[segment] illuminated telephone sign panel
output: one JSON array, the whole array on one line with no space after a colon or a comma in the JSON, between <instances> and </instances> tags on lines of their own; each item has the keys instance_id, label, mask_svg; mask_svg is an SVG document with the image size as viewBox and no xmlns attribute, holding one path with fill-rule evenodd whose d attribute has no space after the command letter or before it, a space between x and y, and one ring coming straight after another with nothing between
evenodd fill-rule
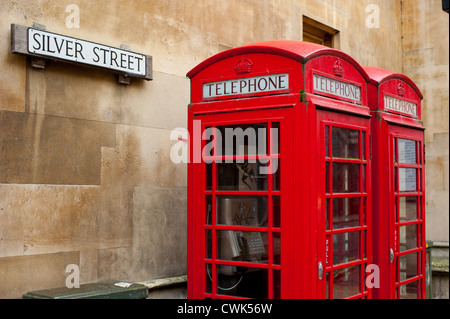
<instances>
[{"instance_id":1,"label":"illuminated telephone sign panel","mask_svg":"<svg viewBox=\"0 0 450 319\"><path fill-rule=\"evenodd\" d=\"M423 97L420 91L413 81L404 75L373 67L365 67L366 71L371 78L369 86L369 104L372 115L372 124L373 172L385 172L373 175L373 195L377 200L373 202L374 237L373 241L378 243L374 248L374 262L380 269L379 287L372 290L375 298L391 299L423 299L426 295L425 262L426 247L425 224L425 180L424 129L421 119L421 101Z\"/></svg>"},{"instance_id":2,"label":"illuminated telephone sign panel","mask_svg":"<svg viewBox=\"0 0 450 319\"><path fill-rule=\"evenodd\" d=\"M188 73L191 83L191 101L188 112L189 151L188 174L188 298L248 298L269 299L292 298L371 298L371 287L365 287L366 272L371 261L371 206L370 113L367 101L368 76L355 60L343 52L314 44L295 41L272 41L256 43L222 52L202 62Z\"/></svg>"}]
</instances>

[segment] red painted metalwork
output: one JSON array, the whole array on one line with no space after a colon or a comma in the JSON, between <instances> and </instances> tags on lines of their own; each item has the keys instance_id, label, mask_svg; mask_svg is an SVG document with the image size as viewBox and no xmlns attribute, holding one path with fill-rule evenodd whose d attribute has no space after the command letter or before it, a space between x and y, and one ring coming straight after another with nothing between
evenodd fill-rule
<instances>
[{"instance_id":1,"label":"red painted metalwork","mask_svg":"<svg viewBox=\"0 0 450 319\"><path fill-rule=\"evenodd\" d=\"M413 81L404 75L373 67L364 68L371 78L369 86L369 105L371 109L372 119L371 123L373 156L373 195L377 200L373 200L374 263L378 265L380 270L380 287L373 289L374 298L426 298L425 271L425 256L426 250L425 227L425 163L424 128L421 119L421 101L423 96Z\"/></svg>"},{"instance_id":2,"label":"red painted metalwork","mask_svg":"<svg viewBox=\"0 0 450 319\"><path fill-rule=\"evenodd\" d=\"M372 193L370 147L370 112L367 99L369 76L355 60L343 52L314 44L294 41L272 41L257 43L222 52L204 61L187 74L191 81L191 103L188 111L190 152L188 168L188 298L372 298L372 289L366 286L366 268L372 259ZM243 139L244 153L228 152L219 144L227 129L258 129L267 139L266 148L262 154ZM268 174L253 174L261 166L270 170Z\"/></svg>"}]
</instances>

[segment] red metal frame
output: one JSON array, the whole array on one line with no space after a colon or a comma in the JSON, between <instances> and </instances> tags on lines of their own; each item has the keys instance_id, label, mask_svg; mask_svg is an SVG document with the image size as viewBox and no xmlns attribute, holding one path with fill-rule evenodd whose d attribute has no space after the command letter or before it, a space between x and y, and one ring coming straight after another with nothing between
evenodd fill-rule
<instances>
[{"instance_id":1,"label":"red metal frame","mask_svg":"<svg viewBox=\"0 0 450 319\"><path fill-rule=\"evenodd\" d=\"M229 296L218 289L218 265L266 269L267 286L260 288L267 290L266 298L322 298L333 297L326 289L326 274L353 266L359 267L358 292L344 297L355 298L371 298L371 290L365 287L365 267L372 259L371 190L371 172L369 119L370 111L367 102L367 84L371 79L357 62L343 52L314 44L294 41L273 41L258 43L222 52L201 63L187 74L191 81L191 103L189 107L188 121L190 152L188 168L188 298L238 298L246 296ZM268 123L269 129L273 122L280 122L280 153L267 156L280 160L281 190L272 190L273 176L269 174L267 191L217 190L218 161L226 158L222 156L199 159L198 153L207 143L199 138L206 127L258 123ZM269 217L267 227L254 227L218 224L216 214L217 210L215 198L222 195L268 196ZM267 262L259 263L219 259L218 231L252 231L267 233L269 254ZM203 97L203 85L207 83L284 73L289 73L289 88L277 91L210 97ZM342 163L358 165L360 190L351 194L325 193L325 163ZM325 204L334 198L359 198L358 225L344 230L326 229ZM325 124L332 129L340 127L357 131L359 143L358 157L343 159L325 155ZM326 239L348 232L357 233L358 259L336 265L330 262L326 265ZM360 100L356 101L321 90L314 90L314 74L318 74L343 85L353 85L359 88ZM281 226L274 227L272 201L276 196L280 196L281 208ZM276 262L273 255L274 247L272 238L281 236L281 262ZM211 189L206 189L206 161L213 160L208 174L212 174ZM212 218L211 223L205 219L206 198L211 199ZM319 278L318 262L324 263L324 277ZM227 159L251 159L249 155ZM363 186L363 170L365 170L365 190ZM206 241L213 243L209 252Z\"/></svg>"},{"instance_id":2,"label":"red metal frame","mask_svg":"<svg viewBox=\"0 0 450 319\"><path fill-rule=\"evenodd\" d=\"M373 289L374 298L397 298L412 297L400 293L403 285L417 283L417 298L425 298L426 287L425 282L425 255L426 251L425 226L425 192L424 151L424 130L421 120L421 101L423 97L416 85L406 76L378 68L366 67L365 69L371 78L369 89L369 104L373 117L371 123L373 155L373 196L378 199L373 201L373 227L374 236L373 241L377 243L374 247L374 263L380 267L380 288ZM394 160L398 157L398 148L398 138L415 141L417 163L403 164ZM399 220L399 198L417 198L417 218L405 222ZM394 97L399 100L411 102L417 105L417 114L415 115L388 109L384 106L384 96ZM416 190L407 192L399 191L399 169L409 169L416 169ZM399 258L409 255L417 253L416 267L417 275L404 280L400 277L400 269ZM404 252L400 248L400 235L399 230L408 226L417 226L416 240L417 246ZM393 253L392 260L390 253L391 248ZM408 232L408 237L412 236Z\"/></svg>"}]
</instances>

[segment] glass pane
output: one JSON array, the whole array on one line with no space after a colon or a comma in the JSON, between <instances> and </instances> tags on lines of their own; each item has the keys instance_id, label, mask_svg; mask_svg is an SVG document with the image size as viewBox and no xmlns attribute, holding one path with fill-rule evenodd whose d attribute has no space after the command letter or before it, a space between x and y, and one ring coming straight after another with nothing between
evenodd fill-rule
<instances>
[{"instance_id":1,"label":"glass pane","mask_svg":"<svg viewBox=\"0 0 450 319\"><path fill-rule=\"evenodd\" d=\"M399 200L399 206L400 220L401 222L417 220L417 197L400 197Z\"/></svg>"},{"instance_id":2,"label":"glass pane","mask_svg":"<svg viewBox=\"0 0 450 319\"><path fill-rule=\"evenodd\" d=\"M399 164L416 164L416 142L411 140L402 139L398 139L398 160Z\"/></svg>"},{"instance_id":3,"label":"glass pane","mask_svg":"<svg viewBox=\"0 0 450 319\"><path fill-rule=\"evenodd\" d=\"M414 277L418 275L417 260L417 253L411 253L413 254L408 254L401 256L400 257L400 281L403 281Z\"/></svg>"},{"instance_id":4,"label":"glass pane","mask_svg":"<svg viewBox=\"0 0 450 319\"><path fill-rule=\"evenodd\" d=\"M230 261L239 261L261 263L268 263L268 234L263 232L226 231L221 230L217 231L218 245L218 259Z\"/></svg>"},{"instance_id":5,"label":"glass pane","mask_svg":"<svg viewBox=\"0 0 450 319\"><path fill-rule=\"evenodd\" d=\"M268 227L268 211L267 196L217 196L217 224L221 225L236 226L263 227Z\"/></svg>"},{"instance_id":6,"label":"glass pane","mask_svg":"<svg viewBox=\"0 0 450 319\"><path fill-rule=\"evenodd\" d=\"M399 190L402 191L416 191L417 189L417 185L416 181L417 179L417 170L414 168L399 168Z\"/></svg>"},{"instance_id":7,"label":"glass pane","mask_svg":"<svg viewBox=\"0 0 450 319\"><path fill-rule=\"evenodd\" d=\"M325 206L325 212L326 226L326 230L330 230L330 208L331 210L330 203L331 199L326 199Z\"/></svg>"},{"instance_id":8,"label":"glass pane","mask_svg":"<svg viewBox=\"0 0 450 319\"><path fill-rule=\"evenodd\" d=\"M274 191L278 191L281 189L280 180L280 168L281 170L280 163L281 159L272 159L273 163L272 165L273 171L274 169L272 184L273 182L273 189Z\"/></svg>"},{"instance_id":9,"label":"glass pane","mask_svg":"<svg viewBox=\"0 0 450 319\"><path fill-rule=\"evenodd\" d=\"M363 231L363 258L366 258L367 256L366 252L367 250L367 231Z\"/></svg>"},{"instance_id":10,"label":"glass pane","mask_svg":"<svg viewBox=\"0 0 450 319\"><path fill-rule=\"evenodd\" d=\"M330 169L330 163L327 162L326 164L325 171L325 192L329 194L330 192L331 194L330 187Z\"/></svg>"},{"instance_id":11,"label":"glass pane","mask_svg":"<svg viewBox=\"0 0 450 319\"><path fill-rule=\"evenodd\" d=\"M367 225L366 218L366 199L364 196L363 201L363 225L365 226Z\"/></svg>"},{"instance_id":12,"label":"glass pane","mask_svg":"<svg viewBox=\"0 0 450 319\"><path fill-rule=\"evenodd\" d=\"M264 175L260 174L260 170L261 166L259 161L251 163L251 160L245 160L244 163L225 163L217 164L218 190L225 190L251 191L260 190L267 190L267 183L268 175Z\"/></svg>"},{"instance_id":13,"label":"glass pane","mask_svg":"<svg viewBox=\"0 0 450 319\"><path fill-rule=\"evenodd\" d=\"M205 265L206 271L205 270L206 275L206 293L212 293L212 265L208 264Z\"/></svg>"},{"instance_id":14,"label":"glass pane","mask_svg":"<svg viewBox=\"0 0 450 319\"><path fill-rule=\"evenodd\" d=\"M281 234L279 233L273 233L273 263L279 265L281 264Z\"/></svg>"},{"instance_id":15,"label":"glass pane","mask_svg":"<svg viewBox=\"0 0 450 319\"><path fill-rule=\"evenodd\" d=\"M350 267L333 271L333 299L341 299L349 297L356 295L360 293L360 266L359 265Z\"/></svg>"},{"instance_id":16,"label":"glass pane","mask_svg":"<svg viewBox=\"0 0 450 319\"><path fill-rule=\"evenodd\" d=\"M366 158L366 133L364 132L362 132L362 159L365 160Z\"/></svg>"},{"instance_id":17,"label":"glass pane","mask_svg":"<svg viewBox=\"0 0 450 319\"><path fill-rule=\"evenodd\" d=\"M329 272L327 272L326 277L326 299L330 299L330 291L329 293L330 285L330 279L331 273Z\"/></svg>"},{"instance_id":18,"label":"glass pane","mask_svg":"<svg viewBox=\"0 0 450 319\"><path fill-rule=\"evenodd\" d=\"M409 225L405 226L401 226L400 229L400 251L404 251L416 248L418 247L417 244L418 226L416 225Z\"/></svg>"},{"instance_id":19,"label":"glass pane","mask_svg":"<svg viewBox=\"0 0 450 319\"><path fill-rule=\"evenodd\" d=\"M278 228L280 227L280 196L274 196L272 197L273 211L273 227Z\"/></svg>"},{"instance_id":20,"label":"glass pane","mask_svg":"<svg viewBox=\"0 0 450 319\"><path fill-rule=\"evenodd\" d=\"M360 192L360 164L337 163L333 163L333 193L353 193Z\"/></svg>"},{"instance_id":21,"label":"glass pane","mask_svg":"<svg viewBox=\"0 0 450 319\"><path fill-rule=\"evenodd\" d=\"M338 229L352 227L360 226L360 213L360 198L333 198L333 229Z\"/></svg>"},{"instance_id":22,"label":"glass pane","mask_svg":"<svg viewBox=\"0 0 450 319\"><path fill-rule=\"evenodd\" d=\"M268 297L268 269L262 269L246 267L239 267L223 265L218 265L218 293L224 295L242 297L246 298L267 299Z\"/></svg>"},{"instance_id":23,"label":"glass pane","mask_svg":"<svg viewBox=\"0 0 450 319\"><path fill-rule=\"evenodd\" d=\"M207 259L212 259L212 231L210 230L206 230L206 245L205 250L206 248L205 255Z\"/></svg>"},{"instance_id":24,"label":"glass pane","mask_svg":"<svg viewBox=\"0 0 450 319\"><path fill-rule=\"evenodd\" d=\"M357 231L353 232L349 232L337 234L333 234L333 265L354 261L360 259L360 232Z\"/></svg>"},{"instance_id":25,"label":"glass pane","mask_svg":"<svg viewBox=\"0 0 450 319\"><path fill-rule=\"evenodd\" d=\"M280 122L276 122L272 123L271 135L272 139L272 154L279 154L280 152Z\"/></svg>"},{"instance_id":26,"label":"glass pane","mask_svg":"<svg viewBox=\"0 0 450 319\"><path fill-rule=\"evenodd\" d=\"M393 150L394 154L393 152L394 156L394 163L398 163L397 151L398 147L396 146L398 146L397 142L397 138L394 138Z\"/></svg>"},{"instance_id":27,"label":"glass pane","mask_svg":"<svg viewBox=\"0 0 450 319\"><path fill-rule=\"evenodd\" d=\"M212 190L212 180L213 172L212 174L213 169L212 164L207 164L205 165L206 167L206 190Z\"/></svg>"},{"instance_id":28,"label":"glass pane","mask_svg":"<svg viewBox=\"0 0 450 319\"><path fill-rule=\"evenodd\" d=\"M329 150L329 126L325 126L325 134L324 132L325 136L325 157L330 157Z\"/></svg>"},{"instance_id":29,"label":"glass pane","mask_svg":"<svg viewBox=\"0 0 450 319\"><path fill-rule=\"evenodd\" d=\"M279 270L273 270L273 298L276 299L281 299L281 271Z\"/></svg>"},{"instance_id":30,"label":"glass pane","mask_svg":"<svg viewBox=\"0 0 450 319\"><path fill-rule=\"evenodd\" d=\"M418 295L419 289L418 290L419 281L414 281L410 283L405 285L400 286L400 299L418 299Z\"/></svg>"},{"instance_id":31,"label":"glass pane","mask_svg":"<svg viewBox=\"0 0 450 319\"><path fill-rule=\"evenodd\" d=\"M394 192L396 192L397 194L398 190L398 168L394 168Z\"/></svg>"},{"instance_id":32,"label":"glass pane","mask_svg":"<svg viewBox=\"0 0 450 319\"><path fill-rule=\"evenodd\" d=\"M206 197L205 195L205 203L206 219L205 224L208 225L212 225L213 220L212 219L212 197L211 195L207 195Z\"/></svg>"},{"instance_id":33,"label":"glass pane","mask_svg":"<svg viewBox=\"0 0 450 319\"><path fill-rule=\"evenodd\" d=\"M245 124L221 126L217 126L217 134L220 134L222 145L222 155L228 156L237 155L258 155L267 154L268 150L267 126L267 123L257 124Z\"/></svg>"},{"instance_id":34,"label":"glass pane","mask_svg":"<svg viewBox=\"0 0 450 319\"><path fill-rule=\"evenodd\" d=\"M366 193L366 167L368 166L364 165L362 167L362 181L363 185L362 185L363 187L362 192Z\"/></svg>"},{"instance_id":35,"label":"glass pane","mask_svg":"<svg viewBox=\"0 0 450 319\"><path fill-rule=\"evenodd\" d=\"M336 127L332 127L332 156L336 158L359 158L359 131Z\"/></svg>"}]
</instances>

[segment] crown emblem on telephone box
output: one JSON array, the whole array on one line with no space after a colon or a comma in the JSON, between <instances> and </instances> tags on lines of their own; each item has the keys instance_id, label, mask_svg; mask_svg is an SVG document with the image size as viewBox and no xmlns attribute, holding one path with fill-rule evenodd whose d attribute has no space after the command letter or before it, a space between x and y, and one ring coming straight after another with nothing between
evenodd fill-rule
<instances>
[{"instance_id":1,"label":"crown emblem on telephone box","mask_svg":"<svg viewBox=\"0 0 450 319\"><path fill-rule=\"evenodd\" d=\"M344 70L342 65L340 61L341 60L337 60L334 65L333 67L334 75L340 77L342 77L344 73Z\"/></svg>"},{"instance_id":2,"label":"crown emblem on telephone box","mask_svg":"<svg viewBox=\"0 0 450 319\"><path fill-rule=\"evenodd\" d=\"M405 94L405 88L403 83L399 83L398 88L398 93L400 96L404 96Z\"/></svg>"},{"instance_id":3,"label":"crown emblem on telephone box","mask_svg":"<svg viewBox=\"0 0 450 319\"><path fill-rule=\"evenodd\" d=\"M252 69L253 65L253 63L248 59L244 57L242 57L238 62L235 67L235 70L237 74L241 74L250 73Z\"/></svg>"}]
</instances>

